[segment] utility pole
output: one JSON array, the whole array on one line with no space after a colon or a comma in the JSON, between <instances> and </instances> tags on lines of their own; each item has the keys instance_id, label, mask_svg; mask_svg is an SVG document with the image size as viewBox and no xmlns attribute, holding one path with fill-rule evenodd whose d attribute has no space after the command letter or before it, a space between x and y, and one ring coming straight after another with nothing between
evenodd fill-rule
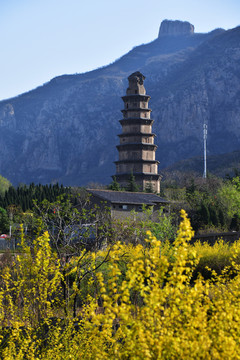
<instances>
[{"instance_id":1,"label":"utility pole","mask_svg":"<svg viewBox=\"0 0 240 360\"><path fill-rule=\"evenodd\" d=\"M204 149L204 167L203 178L206 178L207 176L207 143L206 145L207 141L207 124L204 124L203 127L203 133Z\"/></svg>"}]
</instances>

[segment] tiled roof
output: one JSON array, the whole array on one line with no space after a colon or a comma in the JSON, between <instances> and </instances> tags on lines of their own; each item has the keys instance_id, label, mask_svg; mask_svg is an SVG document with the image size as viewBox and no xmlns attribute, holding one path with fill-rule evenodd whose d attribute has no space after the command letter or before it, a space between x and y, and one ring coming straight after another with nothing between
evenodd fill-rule
<instances>
[{"instance_id":1,"label":"tiled roof","mask_svg":"<svg viewBox=\"0 0 240 360\"><path fill-rule=\"evenodd\" d=\"M112 203L129 204L137 204L142 205L140 204L152 205L162 203L169 203L168 201L162 198L157 195L151 193L133 192L114 191L108 190L95 190L89 189L88 192L93 195L96 196L104 201L108 201Z\"/></svg>"}]
</instances>

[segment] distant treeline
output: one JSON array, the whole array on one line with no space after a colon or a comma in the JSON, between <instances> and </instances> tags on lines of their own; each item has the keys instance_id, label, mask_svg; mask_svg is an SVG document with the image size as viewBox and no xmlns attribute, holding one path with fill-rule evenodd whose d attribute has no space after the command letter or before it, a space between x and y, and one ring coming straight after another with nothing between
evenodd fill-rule
<instances>
[{"instance_id":1,"label":"distant treeline","mask_svg":"<svg viewBox=\"0 0 240 360\"><path fill-rule=\"evenodd\" d=\"M8 190L3 194L5 195L0 195L0 207L6 209L8 206L13 204L17 206L21 207L22 211L31 210L34 205L34 200L40 202L46 199L51 202L55 201L59 195L65 194L70 192L70 188L67 188L57 183L53 185L44 185L31 183L30 185L24 185L16 187L10 186Z\"/></svg>"}]
</instances>

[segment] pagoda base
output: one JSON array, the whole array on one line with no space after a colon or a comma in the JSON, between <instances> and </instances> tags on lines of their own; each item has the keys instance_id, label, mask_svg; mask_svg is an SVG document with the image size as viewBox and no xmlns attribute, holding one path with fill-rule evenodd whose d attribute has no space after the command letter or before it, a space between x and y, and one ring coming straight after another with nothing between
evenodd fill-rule
<instances>
[{"instance_id":1,"label":"pagoda base","mask_svg":"<svg viewBox=\"0 0 240 360\"><path fill-rule=\"evenodd\" d=\"M133 173L133 175L135 179L135 181L138 186L140 191L143 191L150 190L153 192L160 193L160 184L161 176L160 174L144 173ZM129 184L130 177L129 173L123 173L121 174L117 174L114 176L119 184L121 186L126 188Z\"/></svg>"}]
</instances>

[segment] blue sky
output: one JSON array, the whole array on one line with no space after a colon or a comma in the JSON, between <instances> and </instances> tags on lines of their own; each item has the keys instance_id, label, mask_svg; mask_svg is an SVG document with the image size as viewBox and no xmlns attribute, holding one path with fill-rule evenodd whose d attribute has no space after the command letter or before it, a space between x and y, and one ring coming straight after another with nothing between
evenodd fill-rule
<instances>
[{"instance_id":1,"label":"blue sky","mask_svg":"<svg viewBox=\"0 0 240 360\"><path fill-rule=\"evenodd\" d=\"M135 46L152 41L157 37L161 21L165 19L189 21L195 26L195 32L207 32L219 27L229 29L240 25L240 0L120 0L0 0L0 42L1 46L0 67L0 100L12 97L41 85L56 76L64 74L82 73L110 63L124 54Z\"/></svg>"}]
</instances>

